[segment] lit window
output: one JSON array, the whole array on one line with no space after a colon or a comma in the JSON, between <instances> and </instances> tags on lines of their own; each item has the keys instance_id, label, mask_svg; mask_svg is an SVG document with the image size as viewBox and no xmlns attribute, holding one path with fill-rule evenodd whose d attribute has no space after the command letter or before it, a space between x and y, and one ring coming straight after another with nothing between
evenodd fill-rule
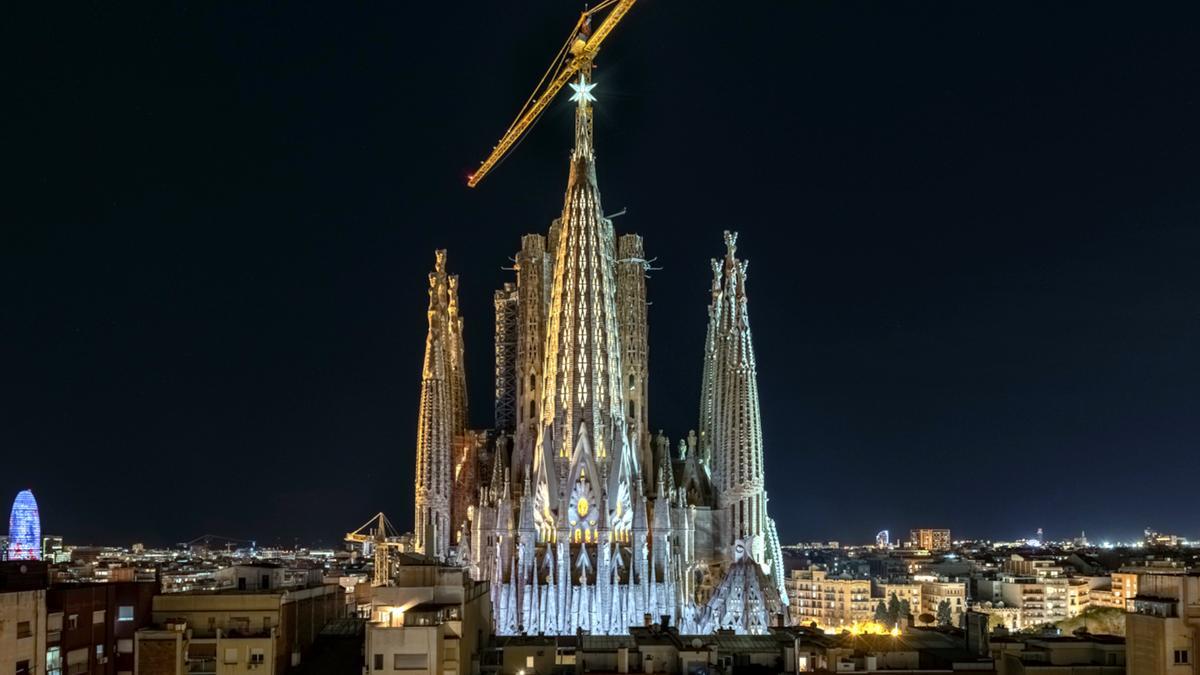
<instances>
[{"instance_id":1,"label":"lit window","mask_svg":"<svg viewBox=\"0 0 1200 675\"><path fill-rule=\"evenodd\" d=\"M133 606L119 606L118 609L117 622L128 622L134 620L134 610Z\"/></svg>"},{"instance_id":2,"label":"lit window","mask_svg":"<svg viewBox=\"0 0 1200 675\"><path fill-rule=\"evenodd\" d=\"M105 610L97 610L93 612L93 619L92 621L93 625L98 624L103 624L105 621Z\"/></svg>"}]
</instances>

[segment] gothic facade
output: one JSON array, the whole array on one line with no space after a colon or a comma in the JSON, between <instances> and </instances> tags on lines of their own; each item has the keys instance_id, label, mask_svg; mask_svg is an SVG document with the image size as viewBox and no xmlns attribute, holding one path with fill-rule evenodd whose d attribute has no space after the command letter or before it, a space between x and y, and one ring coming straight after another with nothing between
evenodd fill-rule
<instances>
[{"instance_id":1,"label":"gothic facade","mask_svg":"<svg viewBox=\"0 0 1200 675\"><path fill-rule=\"evenodd\" d=\"M482 433L467 429L467 405L457 278L446 273L446 252L439 252L430 283L429 323L419 419L414 540L419 551L467 566L474 577L490 580L497 634L625 634L630 626L666 617L686 633L730 628L739 632L762 632L786 615L781 553L774 523L768 515L756 370L746 295L747 264L736 257L736 235L727 233L725 258L715 261L704 358L699 425L673 448L665 435L650 433L648 402L649 365L646 272L648 266L641 236L617 234L601 207L593 147L589 86L582 82L562 215L551 223L548 233L525 235L515 259L515 281L495 292L495 428Z\"/></svg>"}]
</instances>

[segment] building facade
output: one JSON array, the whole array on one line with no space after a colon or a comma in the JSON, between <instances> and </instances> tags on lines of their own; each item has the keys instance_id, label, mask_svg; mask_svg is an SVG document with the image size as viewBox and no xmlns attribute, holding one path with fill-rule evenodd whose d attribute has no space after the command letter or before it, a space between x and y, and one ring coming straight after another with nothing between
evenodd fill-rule
<instances>
[{"instance_id":1,"label":"building facade","mask_svg":"<svg viewBox=\"0 0 1200 675\"><path fill-rule=\"evenodd\" d=\"M32 561L0 563L0 672L21 675L44 675L52 665L58 664L58 654L48 652L46 642L49 631L49 625L46 604L48 573L44 564Z\"/></svg>"},{"instance_id":2,"label":"building facade","mask_svg":"<svg viewBox=\"0 0 1200 675\"><path fill-rule=\"evenodd\" d=\"M910 531L909 543L912 547L933 552L949 551L952 547L951 533L949 529L919 528Z\"/></svg>"},{"instance_id":3,"label":"building facade","mask_svg":"<svg viewBox=\"0 0 1200 675\"><path fill-rule=\"evenodd\" d=\"M369 588L369 617L365 635L366 668L368 673L405 671L430 675L468 675L479 670L479 652L491 628L491 609L488 583L471 580L462 567L445 566L430 559L421 560L408 556L396 569L393 585Z\"/></svg>"},{"instance_id":4,"label":"building facade","mask_svg":"<svg viewBox=\"0 0 1200 675\"><path fill-rule=\"evenodd\" d=\"M1070 617L1069 608L1069 591L1067 579L1013 575L1009 574L1001 577L998 581L1000 592L1000 600L1007 606L1021 610L1022 624L1027 627L1033 627L1056 623Z\"/></svg>"},{"instance_id":5,"label":"building facade","mask_svg":"<svg viewBox=\"0 0 1200 675\"><path fill-rule=\"evenodd\" d=\"M1136 596L1128 600L1126 622L1128 675L1194 675L1200 672L1198 657L1200 653L1200 573L1176 574L1163 574L1150 572L1138 575Z\"/></svg>"},{"instance_id":6,"label":"building facade","mask_svg":"<svg viewBox=\"0 0 1200 675\"><path fill-rule=\"evenodd\" d=\"M814 622L821 628L838 628L872 620L877 599L872 599L870 580L829 577L827 571L811 567L807 570L793 570L787 580L787 589L791 619L793 625L807 625Z\"/></svg>"},{"instance_id":7,"label":"building facade","mask_svg":"<svg viewBox=\"0 0 1200 675\"><path fill-rule=\"evenodd\" d=\"M152 600L158 591L158 584L151 582L113 582L108 583L60 584L51 587L47 595L47 607L50 630L47 637L47 650L61 660L63 675L70 673L88 673L92 675L116 675L134 672L134 640L137 630L150 624Z\"/></svg>"},{"instance_id":8,"label":"building facade","mask_svg":"<svg viewBox=\"0 0 1200 675\"><path fill-rule=\"evenodd\" d=\"M193 672L220 675L283 674L291 667L299 664L326 623L344 616L345 606L342 587L335 585L321 585L303 589L200 592L159 595L154 598L152 610L153 625L136 632L134 638L136 675L170 675Z\"/></svg>"},{"instance_id":9,"label":"building facade","mask_svg":"<svg viewBox=\"0 0 1200 675\"><path fill-rule=\"evenodd\" d=\"M1137 596L1138 592L1138 574L1133 571L1114 572L1111 576L1112 582L1111 586L1112 596L1112 602L1115 606L1123 609L1127 608L1128 601Z\"/></svg>"},{"instance_id":10,"label":"building facade","mask_svg":"<svg viewBox=\"0 0 1200 675\"><path fill-rule=\"evenodd\" d=\"M922 584L918 582L892 581L894 582L880 582L875 585L875 603L882 599L886 605L894 594L899 602L907 602L914 619L919 622L918 617L923 613L922 592Z\"/></svg>"},{"instance_id":11,"label":"building facade","mask_svg":"<svg viewBox=\"0 0 1200 675\"><path fill-rule=\"evenodd\" d=\"M937 617L939 609L944 603L950 608L950 624L956 626L960 626L962 622L962 617L967 608L966 584L962 582L937 580L939 581L922 581L921 602L921 613L926 613Z\"/></svg>"}]
</instances>

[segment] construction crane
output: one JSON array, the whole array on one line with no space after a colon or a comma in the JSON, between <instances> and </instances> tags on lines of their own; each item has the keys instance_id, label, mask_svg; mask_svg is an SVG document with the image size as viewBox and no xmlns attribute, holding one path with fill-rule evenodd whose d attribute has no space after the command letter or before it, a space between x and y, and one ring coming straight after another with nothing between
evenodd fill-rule
<instances>
[{"instance_id":1,"label":"construction crane","mask_svg":"<svg viewBox=\"0 0 1200 675\"><path fill-rule=\"evenodd\" d=\"M536 122L554 97L577 72L585 76L590 72L593 61L604 41L637 0L605 0L595 7L584 11L573 28L567 40L513 122L489 155L475 172L468 177L468 186L475 187L515 146ZM594 32L591 28L592 17L606 10L610 10Z\"/></svg>"},{"instance_id":2,"label":"construction crane","mask_svg":"<svg viewBox=\"0 0 1200 675\"><path fill-rule=\"evenodd\" d=\"M394 548L401 549L404 543L396 530L383 512L379 512L356 530L346 534L345 541L355 543L372 544L374 559L372 586L386 586L390 579L390 550Z\"/></svg>"},{"instance_id":3,"label":"construction crane","mask_svg":"<svg viewBox=\"0 0 1200 675\"><path fill-rule=\"evenodd\" d=\"M235 549L244 548L243 544L249 544L249 548L252 550L256 547L256 542L252 540L245 540L211 534L206 534L195 538L191 541L178 543L178 547L195 552L211 553L214 542L219 542L227 554L231 554Z\"/></svg>"}]
</instances>

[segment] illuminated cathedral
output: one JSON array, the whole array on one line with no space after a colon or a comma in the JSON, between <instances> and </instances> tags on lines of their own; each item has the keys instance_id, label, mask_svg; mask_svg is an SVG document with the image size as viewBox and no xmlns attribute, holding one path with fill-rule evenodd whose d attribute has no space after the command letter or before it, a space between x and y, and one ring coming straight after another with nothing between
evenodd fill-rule
<instances>
[{"instance_id":1,"label":"illuminated cathedral","mask_svg":"<svg viewBox=\"0 0 1200 675\"><path fill-rule=\"evenodd\" d=\"M746 295L747 263L737 258L736 235L727 232L725 257L714 261L697 429L674 445L649 425L646 274L648 265L641 236L617 233L602 210L593 150L591 83L581 77L575 89L575 134L562 213L544 234L525 234L515 258L515 280L495 293L495 428L486 431L468 430L463 325L458 306L459 278L448 273L446 251L439 251L429 282L428 326L418 425L414 544L423 553L467 567L475 578L489 580L497 634L626 634L630 626L666 620L686 634L726 629L759 634L787 617L781 553L764 486L763 445L755 362Z\"/></svg>"}]
</instances>

